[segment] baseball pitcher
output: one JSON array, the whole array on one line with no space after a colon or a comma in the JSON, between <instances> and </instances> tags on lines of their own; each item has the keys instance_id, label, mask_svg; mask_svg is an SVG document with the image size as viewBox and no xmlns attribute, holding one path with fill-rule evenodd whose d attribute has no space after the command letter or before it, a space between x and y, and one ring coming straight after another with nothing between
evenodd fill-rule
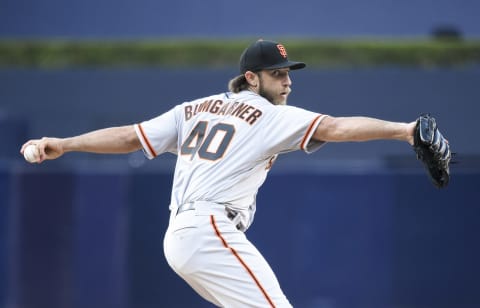
<instances>
[{"instance_id":1,"label":"baseball pitcher","mask_svg":"<svg viewBox=\"0 0 480 308\"><path fill-rule=\"evenodd\" d=\"M449 144L440 133L433 118L426 115L410 123L400 123L365 117L336 117L287 105L287 99L291 91L291 71L306 67L304 63L289 60L285 47L277 42L260 40L247 47L240 57L240 75L230 81L228 92L216 94L177 105L167 112L151 119L137 124L108 128L69 138L45 138L27 141L21 149L22 154L28 145L36 145L39 155L38 162L57 158L66 153L74 151L100 153L126 153L142 150L150 160L166 152L175 153L177 157L171 196L169 225L164 240L164 250L169 266L203 298L220 307L292 307L267 261L246 236L245 232L253 222L256 209L256 196L278 154L299 150L311 154L327 142L362 141L385 139L404 141L415 147L418 158L424 162L436 185L442 187L448 183L450 154Z\"/></svg>"}]
</instances>

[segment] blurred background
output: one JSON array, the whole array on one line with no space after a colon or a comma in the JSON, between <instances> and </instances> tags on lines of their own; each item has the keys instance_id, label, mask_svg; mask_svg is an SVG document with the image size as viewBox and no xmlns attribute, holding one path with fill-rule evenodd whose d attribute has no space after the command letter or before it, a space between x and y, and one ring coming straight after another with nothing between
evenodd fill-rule
<instances>
[{"instance_id":1,"label":"blurred background","mask_svg":"<svg viewBox=\"0 0 480 308\"><path fill-rule=\"evenodd\" d=\"M321 308L480 308L480 225L480 143L477 135L480 93L480 2L474 0L358 1L351 0L263 1L180 0L176 1L130 0L114 1L0 0L0 307L15 308L56 307L91 308L211 307L175 275L164 260L162 242L169 214L168 209L175 156L168 154L147 162L142 153L113 156L71 153L59 160L37 165L27 164L18 152L25 140L47 136L66 137L109 126L129 124L153 118L181 102L226 90L228 80L238 74L237 62L242 49L258 38L277 40L285 44L291 59L307 62L307 69L292 73L293 89L289 104L336 116L363 115L398 121L411 121L424 112L433 113L457 156L449 186L441 191L432 185L409 145L398 142L328 144L316 154L292 153L281 156L258 195L256 221L246 233L270 263L294 307Z\"/></svg>"}]
</instances>

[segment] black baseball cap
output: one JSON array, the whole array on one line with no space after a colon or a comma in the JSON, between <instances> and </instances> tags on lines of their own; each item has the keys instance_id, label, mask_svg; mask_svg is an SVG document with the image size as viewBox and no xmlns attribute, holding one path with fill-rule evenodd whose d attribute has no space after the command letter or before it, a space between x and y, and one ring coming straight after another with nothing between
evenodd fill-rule
<instances>
[{"instance_id":1,"label":"black baseball cap","mask_svg":"<svg viewBox=\"0 0 480 308\"><path fill-rule=\"evenodd\" d=\"M254 72L266 69L290 68L291 70L302 69L307 65L302 62L290 61L287 56L287 52L284 46L277 42L260 39L245 49L240 58L240 72L243 74L248 71Z\"/></svg>"}]
</instances>

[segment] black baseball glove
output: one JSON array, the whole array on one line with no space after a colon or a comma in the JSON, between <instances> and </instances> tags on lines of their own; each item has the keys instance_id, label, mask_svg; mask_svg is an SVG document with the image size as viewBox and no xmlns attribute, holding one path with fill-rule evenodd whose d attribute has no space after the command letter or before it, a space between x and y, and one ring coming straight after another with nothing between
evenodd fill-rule
<instances>
[{"instance_id":1,"label":"black baseball glove","mask_svg":"<svg viewBox=\"0 0 480 308\"><path fill-rule=\"evenodd\" d=\"M422 114L417 120L417 122L414 134L414 143L413 147L417 155L417 157L424 165L430 178L435 186L439 188L442 188L448 185L450 175L449 170L449 166L452 154L451 153L449 143L442 135L438 129L435 119L428 114Z\"/></svg>"}]
</instances>

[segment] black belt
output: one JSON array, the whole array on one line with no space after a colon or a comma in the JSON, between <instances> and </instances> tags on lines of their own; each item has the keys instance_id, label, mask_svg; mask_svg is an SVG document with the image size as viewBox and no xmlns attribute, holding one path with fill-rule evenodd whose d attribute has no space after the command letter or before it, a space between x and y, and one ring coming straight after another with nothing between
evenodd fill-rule
<instances>
[{"instance_id":1,"label":"black belt","mask_svg":"<svg viewBox=\"0 0 480 308\"><path fill-rule=\"evenodd\" d=\"M187 203L180 205L177 209L176 215L186 211L195 210L195 204L196 203L192 202L191 203ZM225 211L226 215L230 220L234 221L239 214L239 212L233 210L227 207L225 207ZM243 230L244 230L243 224L239 221L236 226L237 229L242 231Z\"/></svg>"}]
</instances>

